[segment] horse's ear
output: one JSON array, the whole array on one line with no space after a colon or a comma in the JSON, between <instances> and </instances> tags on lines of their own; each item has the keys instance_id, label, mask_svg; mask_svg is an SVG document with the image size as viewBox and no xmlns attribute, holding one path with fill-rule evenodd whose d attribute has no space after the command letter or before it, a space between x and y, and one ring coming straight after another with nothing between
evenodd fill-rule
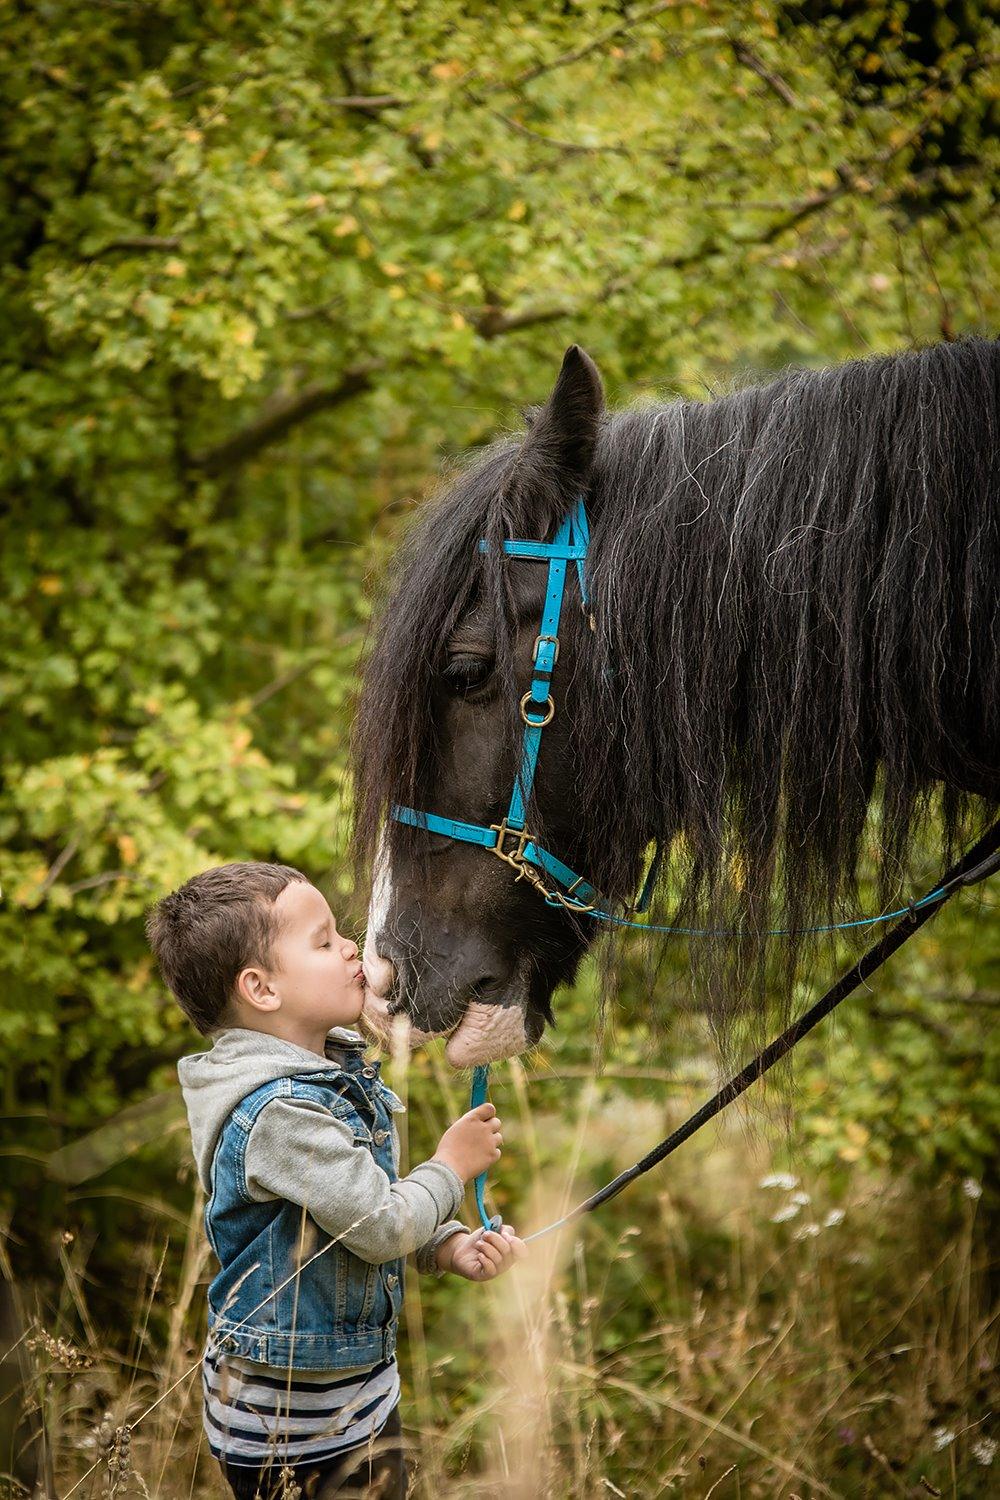
<instances>
[{"instance_id":1,"label":"horse's ear","mask_svg":"<svg viewBox=\"0 0 1000 1500\"><path fill-rule=\"evenodd\" d=\"M579 345L572 345L566 351L556 383L546 403L532 412L518 462L522 503L530 507L533 501L544 508L547 497L561 508L570 503L587 483L593 459L600 419L604 408L603 384L596 364ZM541 515L530 518L542 532L554 517Z\"/></svg>"}]
</instances>

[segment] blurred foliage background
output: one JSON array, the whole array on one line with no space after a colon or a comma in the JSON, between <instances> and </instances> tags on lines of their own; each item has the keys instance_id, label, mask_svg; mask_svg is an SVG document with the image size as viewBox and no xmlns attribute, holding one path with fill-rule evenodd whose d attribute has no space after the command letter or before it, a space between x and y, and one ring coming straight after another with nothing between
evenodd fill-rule
<instances>
[{"instance_id":1,"label":"blurred foliage background","mask_svg":"<svg viewBox=\"0 0 1000 1500\"><path fill-rule=\"evenodd\" d=\"M172 1065L195 1039L157 979L141 928L148 903L202 867L231 858L280 859L303 867L360 932L366 901L346 869L348 739L360 652L384 561L409 517L446 469L547 395L565 345L580 341L599 361L612 402L709 396L732 381L998 328L999 24L988 0L885 0L519 4L290 0L235 5L172 0L3 3L0 396L3 430L0 866L2 1209L7 1252L49 1329L82 1317L60 1235L72 1232L98 1342L113 1340L148 1271L134 1247L174 1234L167 1266L190 1265L191 1192ZM984 1244L997 1217L999 942L989 894L951 909L771 1094L781 1152L821 1177L833 1201L862 1180L911 1205L931 1191L941 1238L965 1226L971 1201ZM714 1065L676 947L660 967L654 1029L638 948L608 1032L595 1048L590 974L562 1001L539 1108L553 1138L600 1058L636 1076L603 1080L601 1106L623 1121L644 1100L673 1108L657 1077L689 1069L709 1087ZM420 1063L428 1135L459 1102L453 1086ZM439 1286L426 1335L442 1358L463 1292ZM598 1130L575 1158L582 1182L613 1154ZM857 1437L859 1494L889 1481ZM510 1213L518 1204L517 1144L497 1188ZM977 1495L976 1426L961 1451ZM947 1443L916 1465L952 1464L960 1448ZM676 1278L667 1295L677 1318L692 1311ZM712 1245L739 1231L715 1221L703 1231Z\"/></svg>"}]
</instances>

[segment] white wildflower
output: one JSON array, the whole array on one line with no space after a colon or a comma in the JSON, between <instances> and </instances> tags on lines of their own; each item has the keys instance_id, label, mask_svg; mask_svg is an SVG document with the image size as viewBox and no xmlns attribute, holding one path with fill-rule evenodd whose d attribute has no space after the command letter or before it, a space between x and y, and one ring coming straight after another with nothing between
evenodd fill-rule
<instances>
[{"instance_id":1,"label":"white wildflower","mask_svg":"<svg viewBox=\"0 0 1000 1500\"><path fill-rule=\"evenodd\" d=\"M811 1198L810 1194L801 1190L791 1194L791 1202L801 1206L806 1206L811 1202Z\"/></svg>"},{"instance_id":2,"label":"white wildflower","mask_svg":"<svg viewBox=\"0 0 1000 1500\"><path fill-rule=\"evenodd\" d=\"M815 1237L819 1235L821 1231L821 1227L818 1223L810 1222L799 1227L794 1233L793 1238L800 1241Z\"/></svg>"},{"instance_id":3,"label":"white wildflower","mask_svg":"<svg viewBox=\"0 0 1000 1500\"><path fill-rule=\"evenodd\" d=\"M971 1453L978 1463L984 1466L991 1466L1000 1446L995 1439L984 1437L971 1446Z\"/></svg>"},{"instance_id":4,"label":"white wildflower","mask_svg":"<svg viewBox=\"0 0 1000 1500\"><path fill-rule=\"evenodd\" d=\"M982 1195L982 1186L977 1180L971 1177L967 1177L963 1182L962 1189L966 1197L973 1201L978 1201Z\"/></svg>"},{"instance_id":5,"label":"white wildflower","mask_svg":"<svg viewBox=\"0 0 1000 1500\"><path fill-rule=\"evenodd\" d=\"M938 1427L932 1434L932 1439L934 1450L939 1452L954 1442L956 1435L954 1431L943 1427Z\"/></svg>"},{"instance_id":6,"label":"white wildflower","mask_svg":"<svg viewBox=\"0 0 1000 1500\"><path fill-rule=\"evenodd\" d=\"M823 1219L823 1227L826 1228L834 1227L842 1223L845 1217L845 1211L839 1208L830 1210Z\"/></svg>"},{"instance_id":7,"label":"white wildflower","mask_svg":"<svg viewBox=\"0 0 1000 1500\"><path fill-rule=\"evenodd\" d=\"M759 1182L758 1186L762 1189L768 1189L775 1188L790 1191L798 1186L798 1178L786 1173L775 1173L764 1176Z\"/></svg>"},{"instance_id":8,"label":"white wildflower","mask_svg":"<svg viewBox=\"0 0 1000 1500\"><path fill-rule=\"evenodd\" d=\"M777 1224L786 1222L797 1216L800 1211L800 1205L791 1202L778 1209L771 1217L771 1222Z\"/></svg>"}]
</instances>

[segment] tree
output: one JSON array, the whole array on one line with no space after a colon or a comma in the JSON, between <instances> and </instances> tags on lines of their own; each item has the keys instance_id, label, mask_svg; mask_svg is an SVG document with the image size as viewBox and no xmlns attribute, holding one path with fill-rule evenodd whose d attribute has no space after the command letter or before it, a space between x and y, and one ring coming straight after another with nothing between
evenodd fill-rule
<instances>
[{"instance_id":1,"label":"tree","mask_svg":"<svg viewBox=\"0 0 1000 1500\"><path fill-rule=\"evenodd\" d=\"M16 7L0 66L5 97L2 327L4 667L3 890L5 1110L49 1112L29 1138L47 1149L147 1090L191 1040L153 972L140 921L150 900L213 860L273 856L301 864L350 904L343 854L346 735L372 571L441 463L482 441L548 388L560 349L573 338L591 348L616 395L701 393L735 374L895 347L996 324L998 276L989 231L996 208L996 18L971 4L950 30L941 11L929 50L911 30L931 7L890 3L836 13L775 3L523 4L516 11L452 3L262 3L238 7L160 0L135 8L83 2Z\"/></svg>"}]
</instances>

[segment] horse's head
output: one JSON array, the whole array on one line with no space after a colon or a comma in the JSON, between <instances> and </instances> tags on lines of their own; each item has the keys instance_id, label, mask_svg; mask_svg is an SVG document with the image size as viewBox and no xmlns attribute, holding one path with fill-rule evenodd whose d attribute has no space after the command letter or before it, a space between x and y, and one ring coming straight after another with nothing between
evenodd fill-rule
<instances>
[{"instance_id":1,"label":"horse's head","mask_svg":"<svg viewBox=\"0 0 1000 1500\"><path fill-rule=\"evenodd\" d=\"M586 918L547 902L534 883L498 853L517 851L516 839L507 838L498 851L387 818L393 804L403 804L488 830L507 814L525 731L520 703L531 684L549 577L548 563L503 554L505 538L548 539L589 482L603 405L600 376L589 356L575 346L567 352L554 390L522 438L498 443L465 472L412 540L367 666L356 739L361 843L376 859L365 955L370 1023L383 1029L391 1014L406 1014L414 1037L451 1032L447 1055L458 1066L514 1054L537 1041L551 1013L552 991L572 976L592 934ZM568 562L551 687L554 714L545 727L526 827L564 862L592 878L599 864L574 776L578 699L596 658L576 568ZM529 706L526 711L542 719L548 709Z\"/></svg>"},{"instance_id":2,"label":"horse's head","mask_svg":"<svg viewBox=\"0 0 1000 1500\"><path fill-rule=\"evenodd\" d=\"M782 945L781 973L790 996L796 955L854 890L869 812L876 798L885 893L915 842L929 795L943 782L947 826L970 793L996 803L997 618L996 389L1000 343L972 341L791 375L711 401L644 404L603 416L599 373L579 348L569 349L552 394L522 436L497 443L464 471L412 538L368 664L358 727L358 851L379 854L365 961L375 1011L408 1014L417 1033L448 1033L451 1062L462 1064L513 1053L541 1035L556 986L570 978L599 923L546 901L507 837L495 852L427 823L413 827L390 816L394 804L489 831L508 811L526 730L518 706L538 674L549 565L504 548L509 539L553 543L582 494L593 526L586 565L587 610L570 560L559 627L559 660L526 712L546 718L549 687L554 705L523 822L536 843L614 903L628 899L651 841L667 855L650 911L719 934L739 929L739 941L706 945L705 973L721 977L719 1025L762 998L772 929Z\"/></svg>"}]
</instances>

